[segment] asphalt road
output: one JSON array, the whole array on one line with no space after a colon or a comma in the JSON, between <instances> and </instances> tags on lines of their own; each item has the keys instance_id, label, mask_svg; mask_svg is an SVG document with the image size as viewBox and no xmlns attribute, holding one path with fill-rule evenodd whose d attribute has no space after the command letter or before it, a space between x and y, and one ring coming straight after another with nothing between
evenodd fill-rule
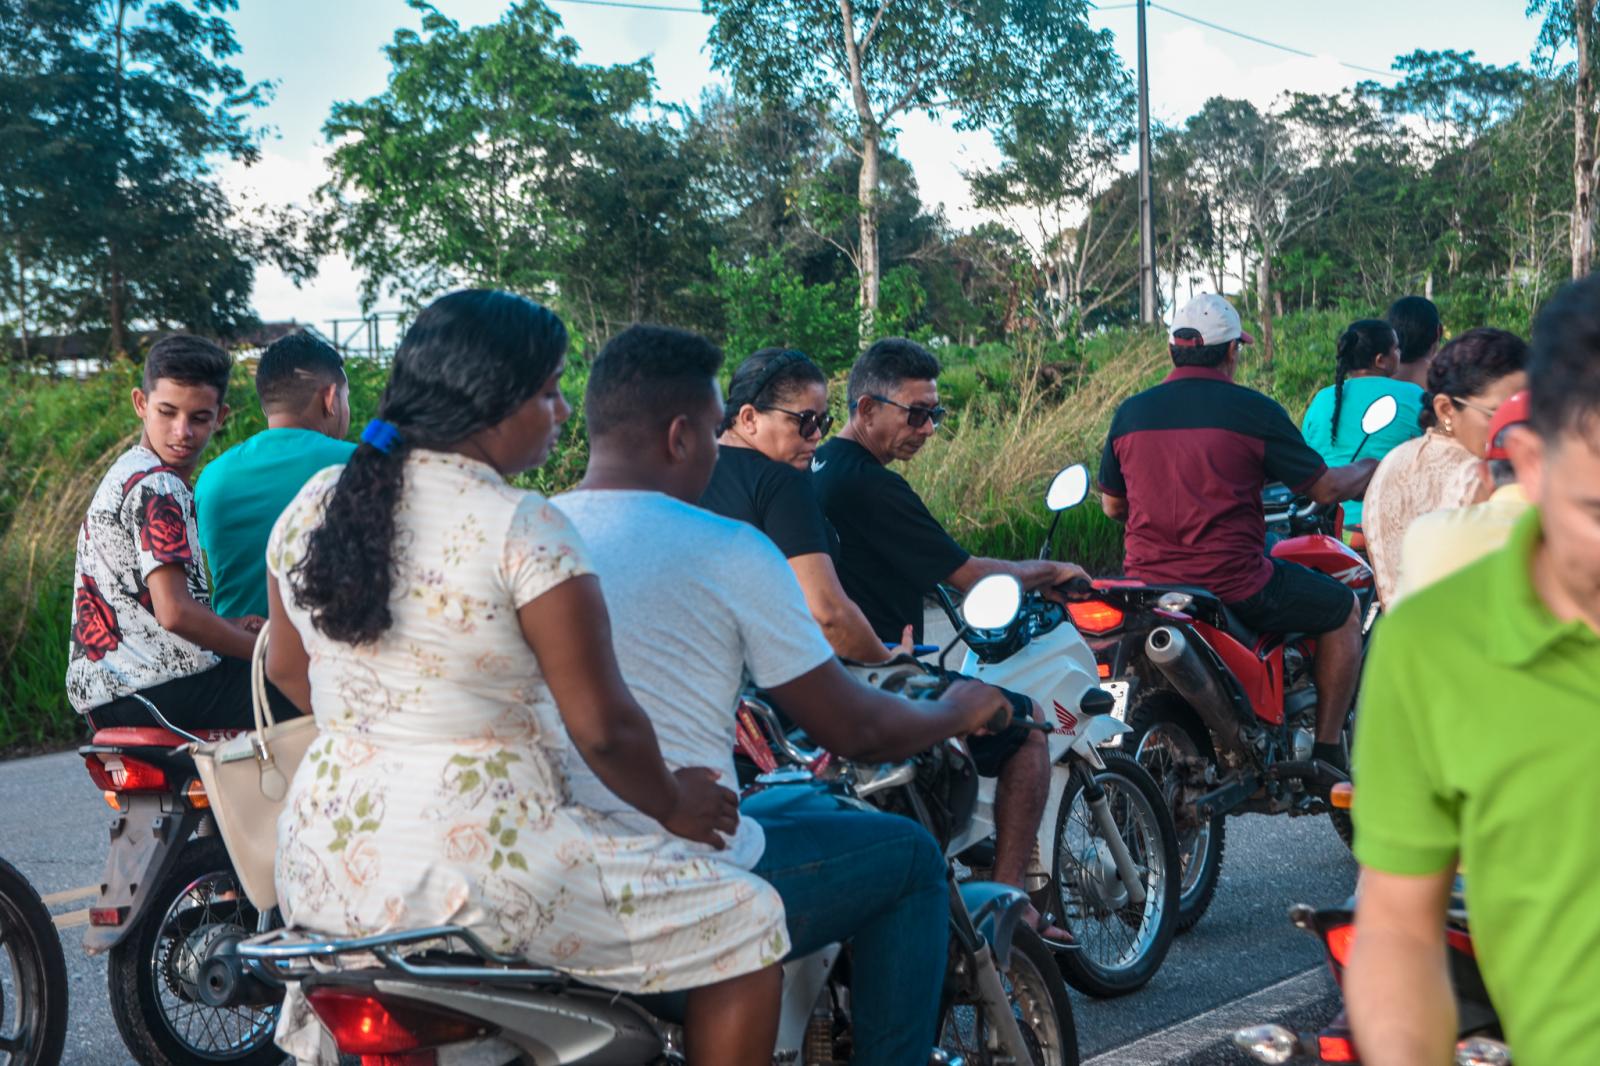
<instances>
[{"instance_id":1,"label":"asphalt road","mask_svg":"<svg viewBox=\"0 0 1600 1066\"><path fill-rule=\"evenodd\" d=\"M1354 887L1355 867L1326 818L1291 819L1248 816L1231 820L1221 886L1211 910L1195 929L1177 941L1161 971L1142 992L1111 1002L1073 995L1082 1056L1124 1066L1183 1061L1192 1043L1197 1062L1216 1063L1240 1061L1213 1048L1216 1024L1242 1024L1256 1014L1304 1018L1326 1013L1332 983L1314 973L1322 958L1317 943L1287 923L1286 908L1294 902L1328 903L1344 899ZM17 866L46 897L53 897L70 974L70 1029L64 1062L73 1066L125 1066L130 1060L116 1033L107 1004L104 960L84 955L80 941L89 901L83 891L97 884L104 858L109 811L74 753L0 762L0 854ZM1238 1000L1255 994L1244 1006L1241 1020Z\"/></svg>"}]
</instances>

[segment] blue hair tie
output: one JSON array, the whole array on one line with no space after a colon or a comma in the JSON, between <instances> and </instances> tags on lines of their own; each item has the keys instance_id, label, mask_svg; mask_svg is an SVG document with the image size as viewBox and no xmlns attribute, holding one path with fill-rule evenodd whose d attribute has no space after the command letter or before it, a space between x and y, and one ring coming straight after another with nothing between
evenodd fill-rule
<instances>
[{"instance_id":1,"label":"blue hair tie","mask_svg":"<svg viewBox=\"0 0 1600 1066\"><path fill-rule=\"evenodd\" d=\"M379 419L374 418L367 424L362 433L361 438L362 442L370 445L381 452L388 454L400 437L397 427L392 423Z\"/></svg>"}]
</instances>

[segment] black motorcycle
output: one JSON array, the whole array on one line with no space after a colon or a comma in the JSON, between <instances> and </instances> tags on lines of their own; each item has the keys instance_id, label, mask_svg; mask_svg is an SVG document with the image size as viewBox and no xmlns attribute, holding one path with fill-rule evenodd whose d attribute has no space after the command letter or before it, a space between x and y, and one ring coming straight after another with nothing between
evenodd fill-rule
<instances>
[{"instance_id":1,"label":"black motorcycle","mask_svg":"<svg viewBox=\"0 0 1600 1066\"><path fill-rule=\"evenodd\" d=\"M0 1051L0 1061L10 1066L55 1066L61 1061L67 1025L67 990L65 965L61 945L50 914L34 888L12 865L0 859L0 943L5 948L0 963Z\"/></svg>"}]
</instances>

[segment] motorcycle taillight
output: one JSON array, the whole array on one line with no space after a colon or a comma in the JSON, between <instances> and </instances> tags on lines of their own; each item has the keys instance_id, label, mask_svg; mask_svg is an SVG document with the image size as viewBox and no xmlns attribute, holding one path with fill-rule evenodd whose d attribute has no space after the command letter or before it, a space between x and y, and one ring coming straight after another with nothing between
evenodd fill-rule
<instances>
[{"instance_id":1,"label":"motorcycle taillight","mask_svg":"<svg viewBox=\"0 0 1600 1066\"><path fill-rule=\"evenodd\" d=\"M132 792L163 792L167 790L168 784L165 772L159 767L125 755L87 755L85 759L86 768L97 787L104 791L121 793Z\"/></svg>"},{"instance_id":2,"label":"motorcycle taillight","mask_svg":"<svg viewBox=\"0 0 1600 1066\"><path fill-rule=\"evenodd\" d=\"M1322 935L1337 978L1348 966L1356 930L1354 924L1341 924L1328 927Z\"/></svg>"},{"instance_id":3,"label":"motorcycle taillight","mask_svg":"<svg viewBox=\"0 0 1600 1066\"><path fill-rule=\"evenodd\" d=\"M1122 625L1125 617L1124 612L1114 605L1100 601L1087 600L1068 604L1068 612L1074 626L1083 633L1098 634L1113 631Z\"/></svg>"},{"instance_id":4,"label":"motorcycle taillight","mask_svg":"<svg viewBox=\"0 0 1600 1066\"><path fill-rule=\"evenodd\" d=\"M1359 1061L1352 1043L1348 1037L1324 1034L1318 1036L1318 1049L1320 1061L1326 1063L1358 1063Z\"/></svg>"},{"instance_id":5,"label":"motorcycle taillight","mask_svg":"<svg viewBox=\"0 0 1600 1066\"><path fill-rule=\"evenodd\" d=\"M433 1050L441 1046L489 1036L488 1028L476 1020L412 1000L381 996L366 992L326 987L307 990L307 1001L330 1034L341 1054L360 1056L364 1066L421 1066L434 1062Z\"/></svg>"}]
</instances>

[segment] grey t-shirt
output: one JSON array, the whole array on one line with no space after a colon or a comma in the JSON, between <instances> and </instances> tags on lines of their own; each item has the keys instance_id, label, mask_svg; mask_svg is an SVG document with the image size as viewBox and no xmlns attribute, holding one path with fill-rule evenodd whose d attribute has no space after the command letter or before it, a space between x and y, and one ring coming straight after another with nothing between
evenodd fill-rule
<instances>
[{"instance_id":1,"label":"grey t-shirt","mask_svg":"<svg viewBox=\"0 0 1600 1066\"><path fill-rule=\"evenodd\" d=\"M724 786L737 788L733 754L738 697L747 679L763 689L782 685L818 667L834 655L810 613L792 569L770 540L756 529L653 491L604 490L567 492L551 500L578 529L600 583L610 617L617 657L625 681L652 721L664 758L671 769L703 765L720 771ZM601 783L577 752L569 747L565 759L574 802L636 822L640 833L658 832L659 824L629 807ZM756 822L744 818L721 858L748 869L760 858L765 842Z\"/></svg>"}]
</instances>

